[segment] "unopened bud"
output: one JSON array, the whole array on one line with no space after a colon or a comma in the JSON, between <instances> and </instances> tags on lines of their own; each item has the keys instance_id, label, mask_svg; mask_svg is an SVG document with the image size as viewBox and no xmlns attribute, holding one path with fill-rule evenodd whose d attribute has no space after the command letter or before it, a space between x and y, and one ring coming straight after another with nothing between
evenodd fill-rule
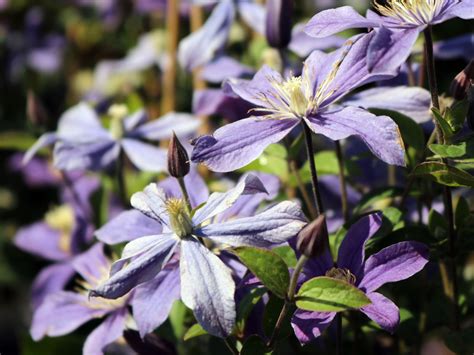
<instances>
[{"instance_id":1,"label":"unopened bud","mask_svg":"<svg viewBox=\"0 0 474 355\"><path fill-rule=\"evenodd\" d=\"M190 167L189 158L186 150L180 142L178 138L174 132L170 141L168 151L168 171L170 175L176 178L181 178L185 176L189 173Z\"/></svg>"},{"instance_id":2,"label":"unopened bud","mask_svg":"<svg viewBox=\"0 0 474 355\"><path fill-rule=\"evenodd\" d=\"M466 96L467 91L472 85L474 78L474 61L470 61L467 67L462 70L454 79L451 83L450 90L452 96L457 100L463 100Z\"/></svg>"},{"instance_id":3,"label":"unopened bud","mask_svg":"<svg viewBox=\"0 0 474 355\"><path fill-rule=\"evenodd\" d=\"M289 43L291 39L292 25L293 0L267 0L266 5L267 12L266 21L266 28L265 32L268 44L275 48L285 48Z\"/></svg>"},{"instance_id":4,"label":"unopened bud","mask_svg":"<svg viewBox=\"0 0 474 355\"><path fill-rule=\"evenodd\" d=\"M30 90L27 94L27 101L26 110L28 120L35 126L41 126L46 124L47 120L47 114L46 110L41 102L34 92Z\"/></svg>"},{"instance_id":5,"label":"unopened bud","mask_svg":"<svg viewBox=\"0 0 474 355\"><path fill-rule=\"evenodd\" d=\"M322 254L329 246L328 233L326 225L326 217L322 214L317 218L302 229L299 233L297 237L297 242L296 246L298 251L304 255L308 257L314 257Z\"/></svg>"}]
</instances>

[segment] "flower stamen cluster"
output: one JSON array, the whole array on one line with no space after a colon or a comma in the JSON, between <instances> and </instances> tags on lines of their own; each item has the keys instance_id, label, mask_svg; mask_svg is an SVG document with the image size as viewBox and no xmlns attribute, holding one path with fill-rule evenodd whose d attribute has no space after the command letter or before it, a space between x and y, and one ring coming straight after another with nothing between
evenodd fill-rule
<instances>
[{"instance_id":1,"label":"flower stamen cluster","mask_svg":"<svg viewBox=\"0 0 474 355\"><path fill-rule=\"evenodd\" d=\"M173 231L179 238L183 238L190 235L192 231L193 227L191 218L187 209L186 204L184 200L179 198L171 198L166 201L166 208L168 212L170 221L170 226Z\"/></svg>"},{"instance_id":2,"label":"flower stamen cluster","mask_svg":"<svg viewBox=\"0 0 474 355\"><path fill-rule=\"evenodd\" d=\"M444 0L387 0L380 4L378 0L374 0L373 5L377 11L384 16L395 18L404 24L415 25L422 25L430 23L435 16L440 12L445 2Z\"/></svg>"},{"instance_id":3,"label":"flower stamen cluster","mask_svg":"<svg viewBox=\"0 0 474 355\"><path fill-rule=\"evenodd\" d=\"M350 270L345 268L340 268L334 267L332 268L326 272L325 276L344 281L349 283L353 285L356 283L356 278L354 274L352 274Z\"/></svg>"}]
</instances>

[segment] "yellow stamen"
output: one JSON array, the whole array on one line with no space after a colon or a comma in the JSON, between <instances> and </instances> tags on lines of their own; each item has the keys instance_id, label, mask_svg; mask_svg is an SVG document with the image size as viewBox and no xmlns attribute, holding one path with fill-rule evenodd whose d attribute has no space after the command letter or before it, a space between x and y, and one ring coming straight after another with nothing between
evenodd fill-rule
<instances>
[{"instance_id":1,"label":"yellow stamen","mask_svg":"<svg viewBox=\"0 0 474 355\"><path fill-rule=\"evenodd\" d=\"M326 272L325 276L330 277L336 279L345 281L351 284L355 284L356 280L356 276L352 274L349 269L347 269L332 267L334 268L332 268Z\"/></svg>"},{"instance_id":2,"label":"yellow stamen","mask_svg":"<svg viewBox=\"0 0 474 355\"><path fill-rule=\"evenodd\" d=\"M379 3L380 0L373 0L373 5L380 14L384 16L391 17L398 20L405 25L420 25L429 24L439 12L444 4L446 0L385 0L384 3Z\"/></svg>"},{"instance_id":3,"label":"yellow stamen","mask_svg":"<svg viewBox=\"0 0 474 355\"><path fill-rule=\"evenodd\" d=\"M75 219L74 212L71 206L67 205L63 205L56 207L46 213L45 218L44 218L47 225L60 233L60 236L58 242L59 249L67 253L71 252L71 238L72 232L74 228L75 223Z\"/></svg>"},{"instance_id":4,"label":"yellow stamen","mask_svg":"<svg viewBox=\"0 0 474 355\"><path fill-rule=\"evenodd\" d=\"M171 198L166 201L166 207L169 214L170 221L171 227L178 237L182 238L190 235L192 231L192 221L190 216L187 210L185 202L183 199Z\"/></svg>"}]
</instances>

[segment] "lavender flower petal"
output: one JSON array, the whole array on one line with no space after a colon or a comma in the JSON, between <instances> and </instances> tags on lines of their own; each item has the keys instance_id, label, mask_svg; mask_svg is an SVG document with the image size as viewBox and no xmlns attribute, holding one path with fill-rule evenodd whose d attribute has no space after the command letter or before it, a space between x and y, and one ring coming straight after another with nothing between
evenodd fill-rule
<instances>
[{"instance_id":1,"label":"lavender flower petal","mask_svg":"<svg viewBox=\"0 0 474 355\"><path fill-rule=\"evenodd\" d=\"M130 241L145 235L160 234L162 231L162 225L157 221L144 215L142 212L135 210L123 211L116 217L107 223L95 232L96 237L101 241L108 244L117 244L126 241Z\"/></svg>"},{"instance_id":2,"label":"lavender flower petal","mask_svg":"<svg viewBox=\"0 0 474 355\"><path fill-rule=\"evenodd\" d=\"M315 117L310 117L305 120L309 126L315 133L323 135L333 140L339 140L355 135L362 139L375 156L389 164L405 166L404 151L404 146L397 126L393 120L386 116L376 116L362 109L352 107L348 107L341 110L322 113Z\"/></svg>"},{"instance_id":3,"label":"lavender flower petal","mask_svg":"<svg viewBox=\"0 0 474 355\"><path fill-rule=\"evenodd\" d=\"M163 269L153 280L138 286L135 290L133 298L131 302L134 318L137 324L140 334L142 338L149 333L160 326L168 317L174 302L180 298L180 271L177 264L172 267Z\"/></svg>"},{"instance_id":4,"label":"lavender flower petal","mask_svg":"<svg viewBox=\"0 0 474 355\"><path fill-rule=\"evenodd\" d=\"M222 338L226 337L231 333L234 326L236 313L235 307L234 296L235 286L230 271L217 256L204 246L196 239L184 239L181 244L181 256L180 260L181 280L181 294L182 300L186 306L193 310L196 318L203 328L211 334Z\"/></svg>"},{"instance_id":5,"label":"lavender flower petal","mask_svg":"<svg viewBox=\"0 0 474 355\"><path fill-rule=\"evenodd\" d=\"M196 142L191 158L193 162L202 163L214 171L223 172L234 170L244 166L258 157L268 145L278 142L283 138L298 124L298 120L292 119L273 120L269 119L262 119L255 117L251 117L227 125L216 130L212 136L204 136L199 138Z\"/></svg>"},{"instance_id":6,"label":"lavender flower petal","mask_svg":"<svg viewBox=\"0 0 474 355\"><path fill-rule=\"evenodd\" d=\"M75 257L72 261L72 264L74 268L89 284L94 285L97 283L97 280L101 279L103 275L103 270L107 270L109 267L109 262L105 255L103 251L103 246L101 243L97 243L88 250Z\"/></svg>"},{"instance_id":7,"label":"lavender flower petal","mask_svg":"<svg viewBox=\"0 0 474 355\"><path fill-rule=\"evenodd\" d=\"M162 148L156 147L150 144L133 139L125 138L121 142L121 144L128 157L134 165L142 171L159 172L166 171L167 167L167 150Z\"/></svg>"},{"instance_id":8,"label":"lavender flower petal","mask_svg":"<svg viewBox=\"0 0 474 355\"><path fill-rule=\"evenodd\" d=\"M182 113L170 112L159 118L160 119L153 120L145 124L140 126L127 134L127 136L133 137L137 137L152 140L170 139L174 131L179 136L187 135L193 133L199 126L201 122L198 118L190 114Z\"/></svg>"},{"instance_id":9,"label":"lavender flower petal","mask_svg":"<svg viewBox=\"0 0 474 355\"><path fill-rule=\"evenodd\" d=\"M263 212L251 217L241 218L221 223L215 223L206 226L195 232L197 235L208 238L215 242L222 244L226 244L234 247L243 246L250 246L266 248L276 244L281 244L297 234L307 223L306 219L299 205L289 201L285 201Z\"/></svg>"},{"instance_id":10,"label":"lavender flower petal","mask_svg":"<svg viewBox=\"0 0 474 355\"><path fill-rule=\"evenodd\" d=\"M126 308L122 308L110 314L87 338L84 344L83 350L83 354L94 355L103 355L107 346L117 340L121 337L126 326L126 319L128 315L128 312Z\"/></svg>"},{"instance_id":11,"label":"lavender flower petal","mask_svg":"<svg viewBox=\"0 0 474 355\"><path fill-rule=\"evenodd\" d=\"M330 325L336 314L335 312L311 312L307 311L297 310L294 314L291 320L291 324L296 336L302 345L306 344L310 342L320 336L325 329Z\"/></svg>"},{"instance_id":12,"label":"lavender flower petal","mask_svg":"<svg viewBox=\"0 0 474 355\"><path fill-rule=\"evenodd\" d=\"M144 190L134 193L131 198L131 204L134 208L138 210L147 216L167 226L169 225L169 223L166 206L166 195L164 190L158 187L156 183L152 183L147 185Z\"/></svg>"},{"instance_id":13,"label":"lavender flower petal","mask_svg":"<svg viewBox=\"0 0 474 355\"><path fill-rule=\"evenodd\" d=\"M44 133L34 144L34 145L29 148L23 158L22 162L23 164L27 164L39 150L56 142L59 136L55 133Z\"/></svg>"},{"instance_id":14,"label":"lavender flower petal","mask_svg":"<svg viewBox=\"0 0 474 355\"><path fill-rule=\"evenodd\" d=\"M379 229L382 223L382 213L373 213L358 220L355 224L351 226L340 246L338 253L337 263L338 267L349 269L358 279L363 270L365 255L365 245L368 239L370 239Z\"/></svg>"},{"instance_id":15,"label":"lavender flower petal","mask_svg":"<svg viewBox=\"0 0 474 355\"><path fill-rule=\"evenodd\" d=\"M387 331L391 333L395 331L398 326L400 320L400 316L398 307L390 300L384 296L379 293L373 292L366 295L372 303L371 304L360 309L364 313L371 319L375 322L382 328Z\"/></svg>"},{"instance_id":16,"label":"lavender flower petal","mask_svg":"<svg viewBox=\"0 0 474 355\"><path fill-rule=\"evenodd\" d=\"M364 276L359 285L359 288L366 290L367 293L374 291L386 283L399 281L408 278L423 269L427 262L429 253L426 245L418 242L401 242L385 248L368 258L365 264L364 271Z\"/></svg>"}]
</instances>

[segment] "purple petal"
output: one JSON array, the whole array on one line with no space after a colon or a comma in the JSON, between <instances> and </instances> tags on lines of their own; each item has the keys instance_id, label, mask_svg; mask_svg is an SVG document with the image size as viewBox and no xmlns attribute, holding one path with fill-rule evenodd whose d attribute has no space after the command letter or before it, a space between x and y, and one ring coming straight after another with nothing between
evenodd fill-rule
<instances>
[{"instance_id":1,"label":"purple petal","mask_svg":"<svg viewBox=\"0 0 474 355\"><path fill-rule=\"evenodd\" d=\"M360 309L366 315L375 322L382 328L390 333L394 333L399 324L400 319L400 315L398 307L390 300L384 296L375 292L373 292L366 295L372 303L371 304Z\"/></svg>"},{"instance_id":2,"label":"purple petal","mask_svg":"<svg viewBox=\"0 0 474 355\"><path fill-rule=\"evenodd\" d=\"M193 111L196 115L200 115L204 116L209 115L220 115L230 121L234 121L239 120L248 115L248 111L254 106L236 95L232 93L224 93L222 89L206 89L202 90L194 91L193 102Z\"/></svg>"},{"instance_id":3,"label":"purple petal","mask_svg":"<svg viewBox=\"0 0 474 355\"><path fill-rule=\"evenodd\" d=\"M454 17L458 17L465 20L469 20L474 18L474 0L461 0L449 8L445 13L441 14L440 18L434 21L433 23L443 22Z\"/></svg>"},{"instance_id":4,"label":"purple petal","mask_svg":"<svg viewBox=\"0 0 474 355\"><path fill-rule=\"evenodd\" d=\"M108 316L87 338L84 344L83 350L83 354L92 355L103 355L107 346L117 340L121 337L126 326L126 319L128 315L128 312L126 308L121 308Z\"/></svg>"},{"instance_id":5,"label":"purple petal","mask_svg":"<svg viewBox=\"0 0 474 355\"><path fill-rule=\"evenodd\" d=\"M108 169L117 158L121 147L113 141L107 140L88 144L74 144L63 142L58 142L54 148L54 163L55 167L61 170L91 170L96 171Z\"/></svg>"},{"instance_id":6,"label":"purple petal","mask_svg":"<svg viewBox=\"0 0 474 355\"><path fill-rule=\"evenodd\" d=\"M307 34L313 37L320 38L335 34L344 30L354 28L366 28L377 27L380 23L366 19L350 6L344 6L334 9L330 9L320 12L313 16L306 26L305 31Z\"/></svg>"},{"instance_id":7,"label":"purple petal","mask_svg":"<svg viewBox=\"0 0 474 355\"><path fill-rule=\"evenodd\" d=\"M295 236L307 223L306 219L299 205L289 201L285 201L255 216L231 220L227 222L211 224L204 227L197 231L197 235L205 237L220 244L226 244L234 247L243 246L251 246L264 248L280 244Z\"/></svg>"},{"instance_id":8,"label":"purple petal","mask_svg":"<svg viewBox=\"0 0 474 355\"><path fill-rule=\"evenodd\" d=\"M124 119L123 122L124 128L126 132L129 132L142 125L146 123L147 117L146 112L142 109L136 111Z\"/></svg>"},{"instance_id":9,"label":"purple petal","mask_svg":"<svg viewBox=\"0 0 474 355\"><path fill-rule=\"evenodd\" d=\"M413 119L418 123L422 123L431 120L431 97L429 92L423 88L417 87L397 86L399 87L381 87L365 90L350 97L343 102L343 106L352 106L361 107L366 109L371 108L375 108L386 109L402 113Z\"/></svg>"},{"instance_id":10,"label":"purple petal","mask_svg":"<svg viewBox=\"0 0 474 355\"><path fill-rule=\"evenodd\" d=\"M168 317L174 302L180 298L180 271L177 264L173 267L164 269L152 280L139 286L135 289L133 298L131 303L133 311L133 315L138 327L140 334L142 338L149 333L160 326Z\"/></svg>"},{"instance_id":11,"label":"purple petal","mask_svg":"<svg viewBox=\"0 0 474 355\"><path fill-rule=\"evenodd\" d=\"M382 213L374 213L363 217L350 227L339 248L337 262L338 267L349 269L358 279L364 265L365 255L365 245L368 239L370 239L379 229L382 223Z\"/></svg>"},{"instance_id":12,"label":"purple petal","mask_svg":"<svg viewBox=\"0 0 474 355\"><path fill-rule=\"evenodd\" d=\"M452 59L463 58L468 61L470 60L474 51L474 34L467 34L459 36L440 41L435 42L433 48L435 57L437 58L449 60Z\"/></svg>"},{"instance_id":13,"label":"purple petal","mask_svg":"<svg viewBox=\"0 0 474 355\"><path fill-rule=\"evenodd\" d=\"M189 198L192 208L195 208L208 200L209 194L207 186L205 182L199 174L196 168L192 165L190 172L184 177L184 181L186 188L188 192ZM164 190L167 198L173 197L178 198L182 198L182 192L179 186L177 179L173 177L170 177L159 182L158 187Z\"/></svg>"},{"instance_id":14,"label":"purple petal","mask_svg":"<svg viewBox=\"0 0 474 355\"><path fill-rule=\"evenodd\" d=\"M34 311L30 332L33 339L37 341L46 336L61 336L69 333L88 321L94 318L99 318L105 315L109 311L104 309L88 307L88 300L87 295L64 291L60 291L49 295L36 311Z\"/></svg>"},{"instance_id":15,"label":"purple petal","mask_svg":"<svg viewBox=\"0 0 474 355\"><path fill-rule=\"evenodd\" d=\"M178 56L179 61L182 67L189 71L210 61L215 56L216 52L223 48L227 40L228 35L235 16L235 8L232 0L223 0L214 10L204 25L197 31L188 36L182 40L179 45Z\"/></svg>"},{"instance_id":16,"label":"purple petal","mask_svg":"<svg viewBox=\"0 0 474 355\"><path fill-rule=\"evenodd\" d=\"M252 80L236 79L229 79L224 84L224 93L233 93L256 106L261 107L271 108L271 106L264 95L270 96L270 97L274 95L274 88L270 82L282 82L283 78L279 73L265 64L254 76Z\"/></svg>"},{"instance_id":17,"label":"purple petal","mask_svg":"<svg viewBox=\"0 0 474 355\"><path fill-rule=\"evenodd\" d=\"M201 137L195 142L195 146L191 158L193 162L205 164L209 169L219 172L226 172L240 168L246 165L258 157L268 145L278 142L288 134L300 122L294 119L274 120L251 117L227 125L218 129L212 136L205 136Z\"/></svg>"},{"instance_id":18,"label":"purple petal","mask_svg":"<svg viewBox=\"0 0 474 355\"><path fill-rule=\"evenodd\" d=\"M69 262L53 264L42 269L33 281L31 288L31 299L33 304L33 308L36 309L44 300L47 296L55 292L62 290L71 279L75 273L75 271Z\"/></svg>"},{"instance_id":19,"label":"purple petal","mask_svg":"<svg viewBox=\"0 0 474 355\"><path fill-rule=\"evenodd\" d=\"M306 344L312 341L321 335L324 330L330 325L336 314L335 312L311 312L307 311L297 310L292 317L291 324L293 328L295 334L298 339L302 345Z\"/></svg>"},{"instance_id":20,"label":"purple petal","mask_svg":"<svg viewBox=\"0 0 474 355\"><path fill-rule=\"evenodd\" d=\"M71 242L63 243L61 239L63 237L59 231L52 229L49 225L44 222L38 222L29 226L21 228L17 233L14 240L14 244L19 248L27 252L41 257L50 260L58 261L68 259L72 254L72 253L69 247ZM67 249L63 248L66 246L68 247Z\"/></svg>"},{"instance_id":21,"label":"purple petal","mask_svg":"<svg viewBox=\"0 0 474 355\"><path fill-rule=\"evenodd\" d=\"M364 267L364 275L358 287L365 290L368 293L374 291L386 283L400 281L408 278L422 270L428 261L429 252L426 245L418 242L401 242L385 248L368 258Z\"/></svg>"},{"instance_id":22,"label":"purple petal","mask_svg":"<svg viewBox=\"0 0 474 355\"><path fill-rule=\"evenodd\" d=\"M128 138L124 138L121 142L123 148L131 162L138 168L143 171L158 172L166 171L167 167L167 150L162 148L156 147L150 144L141 142L137 140Z\"/></svg>"},{"instance_id":23,"label":"purple petal","mask_svg":"<svg viewBox=\"0 0 474 355\"><path fill-rule=\"evenodd\" d=\"M253 69L249 67L242 64L236 60L231 57L225 56L221 56L212 62L203 67L202 71L199 73L202 79L212 83L220 83L224 81L229 78L237 78L248 75L252 75L254 73Z\"/></svg>"},{"instance_id":24,"label":"purple petal","mask_svg":"<svg viewBox=\"0 0 474 355\"><path fill-rule=\"evenodd\" d=\"M198 209L193 217L193 221L196 226L229 209L237 200L241 195L252 194L264 192L267 192L261 181L255 175L247 174L235 187L224 193L214 192L209 198L206 204L202 207Z\"/></svg>"},{"instance_id":25,"label":"purple petal","mask_svg":"<svg viewBox=\"0 0 474 355\"><path fill-rule=\"evenodd\" d=\"M96 286L97 280L99 280L103 277L104 270L109 270L110 264L103 251L103 246L101 243L97 243L88 250L77 256L72 260L72 264L75 270L91 285Z\"/></svg>"},{"instance_id":26,"label":"purple petal","mask_svg":"<svg viewBox=\"0 0 474 355\"><path fill-rule=\"evenodd\" d=\"M96 237L101 241L108 244L117 244L126 241L130 241L146 235L159 234L162 232L162 225L154 219L145 216L142 212L135 210L123 211L116 217L107 223L95 232Z\"/></svg>"},{"instance_id":27,"label":"purple petal","mask_svg":"<svg viewBox=\"0 0 474 355\"><path fill-rule=\"evenodd\" d=\"M169 225L168 214L166 206L166 195L164 190L158 187L157 183L152 183L147 185L144 190L134 193L131 198L131 204L134 208L138 210L147 216L159 222L168 226Z\"/></svg>"},{"instance_id":28,"label":"purple petal","mask_svg":"<svg viewBox=\"0 0 474 355\"><path fill-rule=\"evenodd\" d=\"M319 114L318 116L305 119L311 129L316 133L321 134L333 140L340 140L355 135L362 139L375 156L389 164L405 166L404 147L398 127L390 117L386 116L376 116L365 110L353 107L348 107L341 110Z\"/></svg>"},{"instance_id":29,"label":"purple petal","mask_svg":"<svg viewBox=\"0 0 474 355\"><path fill-rule=\"evenodd\" d=\"M245 23L256 32L262 35L266 34L265 33L265 26L266 10L264 6L256 2L248 1L238 1L237 5L240 16Z\"/></svg>"},{"instance_id":30,"label":"purple petal","mask_svg":"<svg viewBox=\"0 0 474 355\"><path fill-rule=\"evenodd\" d=\"M403 30L390 30L384 27L382 27L374 31L375 35L373 37L367 50L367 63L369 71L374 73L381 72L392 72L395 74L400 66L406 61L419 34L420 28L416 27L411 29Z\"/></svg>"},{"instance_id":31,"label":"purple petal","mask_svg":"<svg viewBox=\"0 0 474 355\"><path fill-rule=\"evenodd\" d=\"M151 121L138 127L128 134L132 137L138 137L150 140L162 140L171 138L173 132L179 137L194 133L202 122L196 117L192 115L184 113L170 112L157 119Z\"/></svg>"},{"instance_id":32,"label":"purple petal","mask_svg":"<svg viewBox=\"0 0 474 355\"><path fill-rule=\"evenodd\" d=\"M23 164L27 164L40 149L44 147L48 146L56 142L58 138L57 134L55 133L45 133L35 142L33 146L31 146L25 154L22 162Z\"/></svg>"},{"instance_id":33,"label":"purple petal","mask_svg":"<svg viewBox=\"0 0 474 355\"><path fill-rule=\"evenodd\" d=\"M59 120L57 132L58 136L62 140L78 144L83 143L111 141L112 139L110 133L102 126L97 113L87 104L82 102L65 111Z\"/></svg>"},{"instance_id":34,"label":"purple petal","mask_svg":"<svg viewBox=\"0 0 474 355\"><path fill-rule=\"evenodd\" d=\"M90 295L113 299L123 296L136 286L155 277L156 275L168 261L172 255L178 243L176 239L170 234L154 235L155 243L145 251L141 253L130 261L128 265L120 270L115 272L107 281L94 290L91 290ZM129 259L125 255L119 261ZM129 243L134 243L144 238L140 238Z\"/></svg>"},{"instance_id":35,"label":"purple petal","mask_svg":"<svg viewBox=\"0 0 474 355\"><path fill-rule=\"evenodd\" d=\"M333 48L337 48L341 46L346 40L342 37L336 36L332 36L321 38L317 40L307 34L304 30L304 25L301 24L294 26L292 33L292 37L290 42L288 48L295 53L300 57L304 58L308 56L309 54L315 50L325 50Z\"/></svg>"},{"instance_id":36,"label":"purple petal","mask_svg":"<svg viewBox=\"0 0 474 355\"><path fill-rule=\"evenodd\" d=\"M211 334L220 337L225 338L231 333L235 323L236 312L234 298L235 285L230 271L219 258L197 240L193 238L183 240L181 244L181 256L180 260L181 280L181 294L182 300L186 306L194 311L194 315L201 326Z\"/></svg>"}]
</instances>

